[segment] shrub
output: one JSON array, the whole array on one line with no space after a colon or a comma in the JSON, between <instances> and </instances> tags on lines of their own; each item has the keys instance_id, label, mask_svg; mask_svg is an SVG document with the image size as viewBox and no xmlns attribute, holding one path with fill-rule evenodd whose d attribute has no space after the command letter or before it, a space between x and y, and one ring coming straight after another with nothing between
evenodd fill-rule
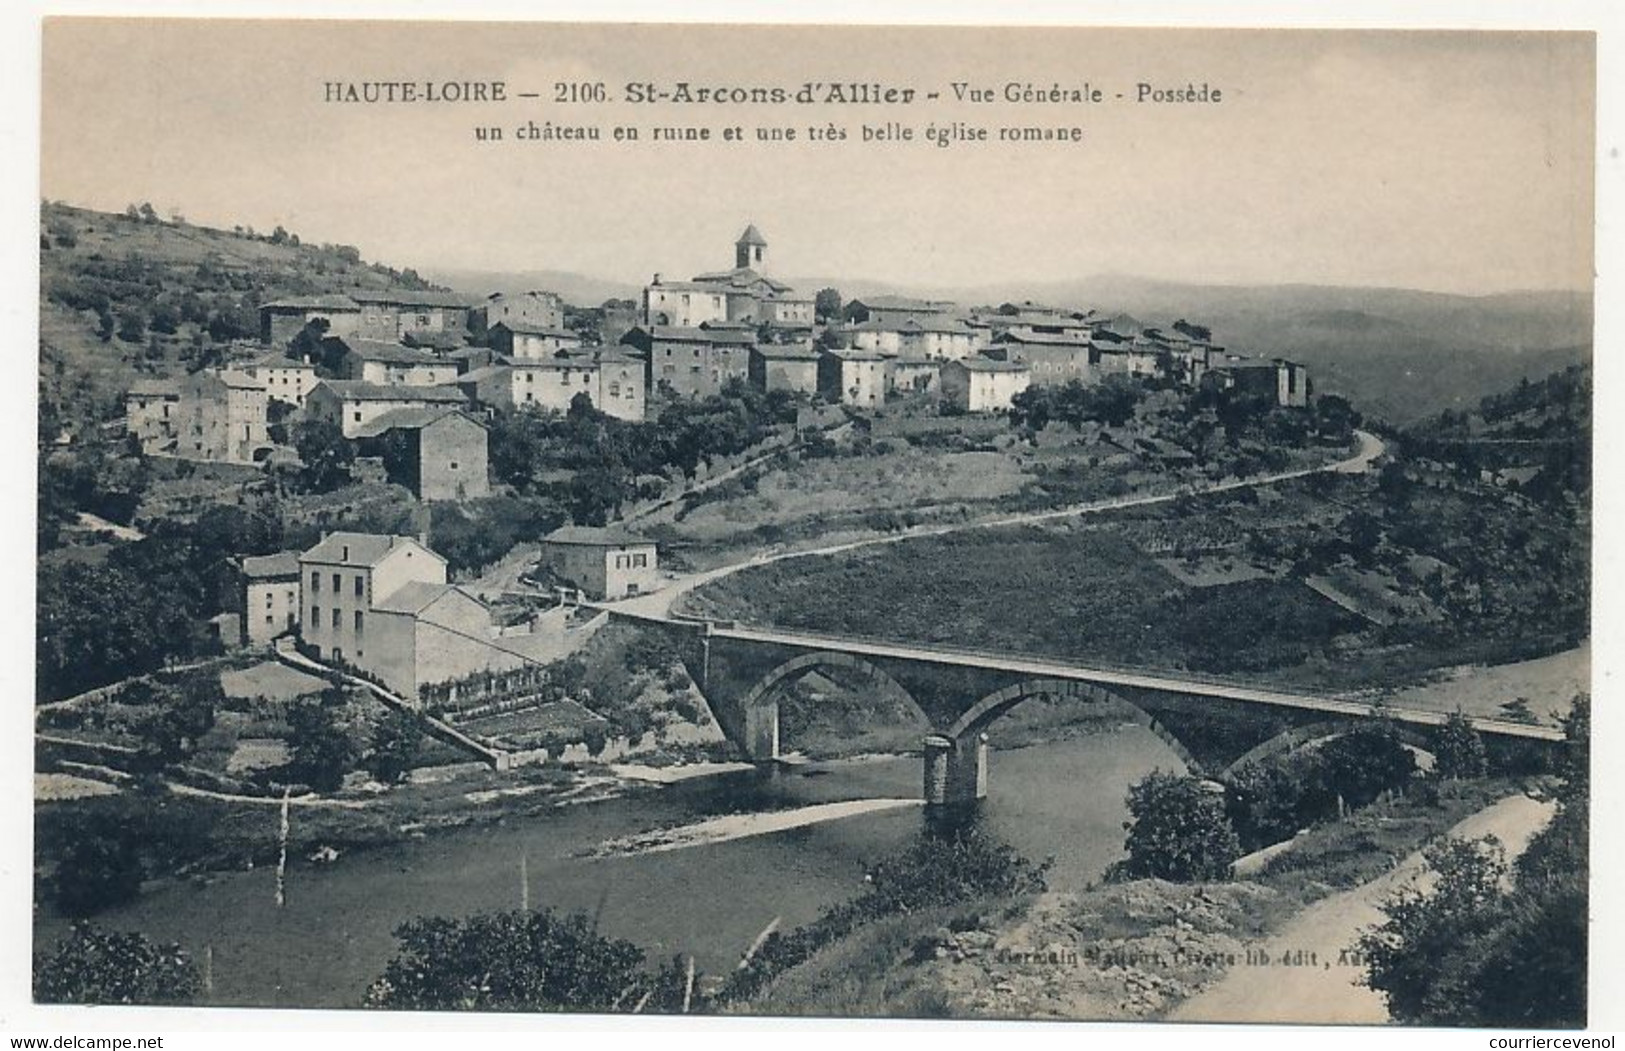
<instances>
[{"instance_id":1,"label":"shrub","mask_svg":"<svg viewBox=\"0 0 1625 1051\"><path fill-rule=\"evenodd\" d=\"M149 1005L154 1004L183 1004L195 1001L202 987L195 967L177 944L157 945L141 934L105 931L84 923L77 923L51 953L35 956L33 986L35 1000L48 1003Z\"/></svg>"},{"instance_id":2,"label":"shrub","mask_svg":"<svg viewBox=\"0 0 1625 1051\"><path fill-rule=\"evenodd\" d=\"M1119 877L1164 879L1179 882L1227 879L1231 864L1241 853L1240 841L1225 811L1223 799L1195 777L1154 771L1130 787L1127 803L1133 819L1125 824L1127 857L1113 873Z\"/></svg>"}]
</instances>

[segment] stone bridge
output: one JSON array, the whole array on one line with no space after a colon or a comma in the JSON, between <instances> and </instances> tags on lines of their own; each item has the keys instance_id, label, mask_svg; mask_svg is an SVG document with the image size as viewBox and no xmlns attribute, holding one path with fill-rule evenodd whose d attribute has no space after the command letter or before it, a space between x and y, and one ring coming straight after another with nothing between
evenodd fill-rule
<instances>
[{"instance_id":1,"label":"stone bridge","mask_svg":"<svg viewBox=\"0 0 1625 1051\"><path fill-rule=\"evenodd\" d=\"M857 680L919 711L932 729L924 740L924 799L934 805L963 805L986 797L989 730L1002 715L1033 697L1080 705L1108 706L1162 738L1197 776L1221 777L1243 762L1265 758L1316 740L1341 734L1363 719L1386 717L1394 721L1407 743L1426 748L1445 713L1388 707L1342 697L1260 689L1178 673L1148 673L1011 654L636 616L618 612L614 615L670 634L726 734L754 761L773 761L780 755L778 698L783 689L816 669L847 669L843 681ZM1561 730L1477 717L1473 721L1491 751L1515 765L1538 766L1562 743Z\"/></svg>"}]
</instances>

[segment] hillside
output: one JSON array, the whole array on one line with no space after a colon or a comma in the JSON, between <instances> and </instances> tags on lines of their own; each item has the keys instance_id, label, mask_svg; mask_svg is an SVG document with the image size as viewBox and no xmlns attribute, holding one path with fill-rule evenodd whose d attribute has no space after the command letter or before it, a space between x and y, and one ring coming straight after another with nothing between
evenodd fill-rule
<instances>
[{"instance_id":1,"label":"hillside","mask_svg":"<svg viewBox=\"0 0 1625 1051\"><path fill-rule=\"evenodd\" d=\"M153 212L118 215L49 202L41 209L41 395L70 427L118 416L121 393L139 377L176 375L205 363L231 340L258 338L258 305L280 297L351 289L430 288L415 272L364 262L354 246L305 244L287 231L218 230L160 218Z\"/></svg>"}]
</instances>

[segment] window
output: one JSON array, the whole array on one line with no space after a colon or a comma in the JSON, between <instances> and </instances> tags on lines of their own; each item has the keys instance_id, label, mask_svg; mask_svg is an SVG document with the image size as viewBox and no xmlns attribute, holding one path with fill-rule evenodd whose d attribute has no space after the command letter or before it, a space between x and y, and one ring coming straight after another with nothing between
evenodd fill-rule
<instances>
[{"instance_id":1,"label":"window","mask_svg":"<svg viewBox=\"0 0 1625 1051\"><path fill-rule=\"evenodd\" d=\"M320 594L320 576L319 572L313 571L311 574L311 589L313 595Z\"/></svg>"},{"instance_id":2,"label":"window","mask_svg":"<svg viewBox=\"0 0 1625 1051\"><path fill-rule=\"evenodd\" d=\"M331 626L334 631L338 631L341 625L341 610L336 607L331 611Z\"/></svg>"},{"instance_id":3,"label":"window","mask_svg":"<svg viewBox=\"0 0 1625 1051\"><path fill-rule=\"evenodd\" d=\"M364 626L364 616L363 612L358 610L354 614L354 632L358 639L363 634Z\"/></svg>"},{"instance_id":4,"label":"window","mask_svg":"<svg viewBox=\"0 0 1625 1051\"><path fill-rule=\"evenodd\" d=\"M332 575L332 587L333 593L337 596L341 590L342 585L341 580L341 574L334 572Z\"/></svg>"},{"instance_id":5,"label":"window","mask_svg":"<svg viewBox=\"0 0 1625 1051\"><path fill-rule=\"evenodd\" d=\"M364 595L364 577L358 573L354 579L354 593L357 598L362 598Z\"/></svg>"},{"instance_id":6,"label":"window","mask_svg":"<svg viewBox=\"0 0 1625 1051\"><path fill-rule=\"evenodd\" d=\"M451 461L449 464L449 470L455 471L459 469L459 465L457 461Z\"/></svg>"},{"instance_id":7,"label":"window","mask_svg":"<svg viewBox=\"0 0 1625 1051\"><path fill-rule=\"evenodd\" d=\"M310 614L310 622L313 628L319 629L321 625L321 607L313 605Z\"/></svg>"},{"instance_id":8,"label":"window","mask_svg":"<svg viewBox=\"0 0 1625 1051\"><path fill-rule=\"evenodd\" d=\"M609 396L614 397L619 396L620 392L620 384L617 382L612 382L609 386Z\"/></svg>"}]
</instances>

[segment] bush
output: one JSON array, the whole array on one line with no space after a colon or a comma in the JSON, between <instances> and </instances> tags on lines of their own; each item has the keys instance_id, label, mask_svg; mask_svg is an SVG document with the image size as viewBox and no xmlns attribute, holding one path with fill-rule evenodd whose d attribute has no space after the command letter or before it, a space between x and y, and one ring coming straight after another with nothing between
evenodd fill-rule
<instances>
[{"instance_id":1,"label":"bush","mask_svg":"<svg viewBox=\"0 0 1625 1051\"><path fill-rule=\"evenodd\" d=\"M1180 882L1228 879L1231 865L1241 853L1240 841L1225 811L1223 798L1194 777L1155 770L1130 787L1127 803L1133 819L1125 824L1127 857L1113 872L1120 878L1157 878Z\"/></svg>"},{"instance_id":2,"label":"bush","mask_svg":"<svg viewBox=\"0 0 1625 1051\"><path fill-rule=\"evenodd\" d=\"M644 952L632 943L599 935L585 913L563 916L547 910L474 915L465 919L418 918L395 930L402 948L367 992L366 1006L396 1010L627 1011L640 1004L648 1011L672 1011L681 1009L687 976L676 961L655 973L646 969Z\"/></svg>"},{"instance_id":3,"label":"bush","mask_svg":"<svg viewBox=\"0 0 1625 1051\"><path fill-rule=\"evenodd\" d=\"M1386 721L1364 722L1350 732L1327 742L1320 749L1325 766L1326 785L1351 807L1363 807L1373 802L1385 791L1403 789L1417 769L1414 755L1399 741L1394 727Z\"/></svg>"},{"instance_id":4,"label":"bush","mask_svg":"<svg viewBox=\"0 0 1625 1051\"><path fill-rule=\"evenodd\" d=\"M135 899L139 894L143 876L142 864L134 839L129 830L106 826L85 838L70 844L64 851L56 867L52 884L57 910L65 916L84 917Z\"/></svg>"},{"instance_id":5,"label":"bush","mask_svg":"<svg viewBox=\"0 0 1625 1051\"><path fill-rule=\"evenodd\" d=\"M35 1000L46 1003L145 1005L190 1003L196 1000L202 988L196 968L177 944L157 945L141 934L105 931L79 922L51 953L35 955L33 989Z\"/></svg>"}]
</instances>

